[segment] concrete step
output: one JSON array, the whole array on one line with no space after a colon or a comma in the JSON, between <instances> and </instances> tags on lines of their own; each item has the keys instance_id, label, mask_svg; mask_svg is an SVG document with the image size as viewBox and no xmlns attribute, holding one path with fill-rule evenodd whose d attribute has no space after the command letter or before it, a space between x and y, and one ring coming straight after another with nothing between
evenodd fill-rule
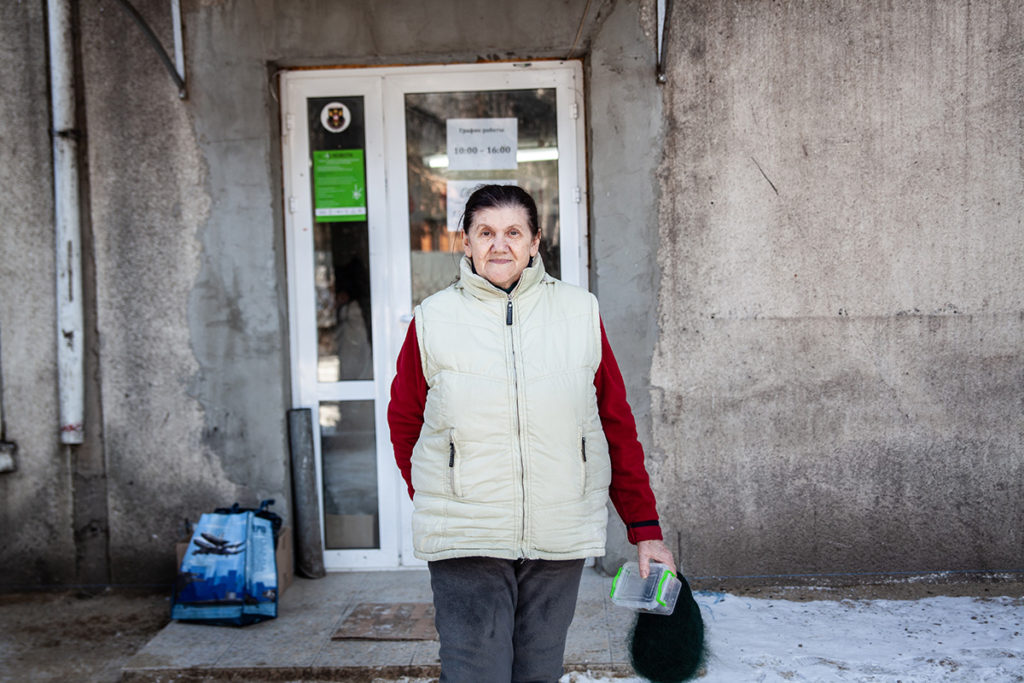
<instances>
[{"instance_id":1,"label":"concrete step","mask_svg":"<svg viewBox=\"0 0 1024 683\"><path fill-rule=\"evenodd\" d=\"M280 598L278 618L244 627L215 626L172 622L130 659L122 670L122 682L301 681L346 681L370 683L375 680L430 679L439 676L438 641L331 640L332 636L346 616L360 603L431 602L429 576L426 570L333 573L320 580L297 579ZM596 677L625 677L633 674L628 662L627 639L635 615L631 611L613 606L608 597L610 579L585 568L573 624L568 634L565 671L589 671Z\"/></svg>"}]
</instances>

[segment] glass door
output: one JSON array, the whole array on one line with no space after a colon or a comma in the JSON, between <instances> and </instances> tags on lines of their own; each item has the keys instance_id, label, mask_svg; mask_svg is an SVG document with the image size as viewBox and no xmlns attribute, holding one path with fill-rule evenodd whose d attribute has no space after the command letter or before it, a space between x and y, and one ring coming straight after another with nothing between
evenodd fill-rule
<instances>
[{"instance_id":1,"label":"glass door","mask_svg":"<svg viewBox=\"0 0 1024 683\"><path fill-rule=\"evenodd\" d=\"M519 90L406 93L404 97L412 295L412 305L450 284L463 251L459 228L466 199L476 186L487 183L520 185L535 197L544 234L541 255L548 271L557 277L560 273L556 91L552 87Z\"/></svg>"},{"instance_id":2,"label":"glass door","mask_svg":"<svg viewBox=\"0 0 1024 683\"><path fill-rule=\"evenodd\" d=\"M389 468L384 383L388 375L388 325L378 305L387 298L386 210L380 81L373 78L339 78L327 71L285 76L282 82L282 108L293 406L311 408L314 416L314 441L325 564L330 569L396 566L399 552L394 479Z\"/></svg>"},{"instance_id":3,"label":"glass door","mask_svg":"<svg viewBox=\"0 0 1024 683\"><path fill-rule=\"evenodd\" d=\"M537 202L543 236L541 254L547 271L558 278L586 287L585 210L582 187L583 169L582 77L578 62L543 62L517 65L452 66L395 75L384 80L387 138L401 147L388 149L388 180L397 183L388 206L403 219L393 224L396 240L408 239L409 264L401 264L399 271L409 270L410 306L451 283L458 273L458 260L463 253L459 225L467 196L481 183L514 183L529 191Z\"/></svg>"},{"instance_id":4,"label":"glass door","mask_svg":"<svg viewBox=\"0 0 1024 683\"><path fill-rule=\"evenodd\" d=\"M286 74L281 82L294 405L313 408L319 430L315 437L327 568L417 566L411 550L411 505L394 462L385 418L395 360L416 303L455 280L462 251L459 223L467 196L481 183L515 183L537 199L543 237L541 254L548 272L566 281L587 286L581 70L578 63L543 62L515 64L303 71Z\"/></svg>"}]
</instances>

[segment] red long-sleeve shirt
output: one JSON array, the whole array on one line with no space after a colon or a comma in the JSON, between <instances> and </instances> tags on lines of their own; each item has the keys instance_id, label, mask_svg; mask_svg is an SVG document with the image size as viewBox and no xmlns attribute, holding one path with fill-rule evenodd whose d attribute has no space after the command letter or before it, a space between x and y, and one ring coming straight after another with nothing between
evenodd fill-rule
<instances>
[{"instance_id":1,"label":"red long-sleeve shirt","mask_svg":"<svg viewBox=\"0 0 1024 683\"><path fill-rule=\"evenodd\" d=\"M607 339L602 321L601 326L602 357L594 380L597 396L599 415L608 444L612 473L609 495L616 510L626 526L629 541L635 544L641 540L662 540L654 496L644 464L643 449L637 438L635 421L628 403L622 376ZM396 462L408 487L410 498L414 495L411 479L411 456L421 431L428 387L423 373L414 323L409 325L406 338L397 360L397 374L392 384L388 418Z\"/></svg>"}]
</instances>

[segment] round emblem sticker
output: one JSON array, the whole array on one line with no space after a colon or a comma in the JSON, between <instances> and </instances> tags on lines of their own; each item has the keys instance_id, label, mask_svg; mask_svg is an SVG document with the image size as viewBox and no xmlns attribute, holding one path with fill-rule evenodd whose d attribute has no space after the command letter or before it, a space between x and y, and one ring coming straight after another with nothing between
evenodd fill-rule
<instances>
[{"instance_id":1,"label":"round emblem sticker","mask_svg":"<svg viewBox=\"0 0 1024 683\"><path fill-rule=\"evenodd\" d=\"M349 108L344 104L340 102L331 102L324 106L321 112L321 123L326 130L332 133L340 133L347 129L351 122L351 114Z\"/></svg>"}]
</instances>

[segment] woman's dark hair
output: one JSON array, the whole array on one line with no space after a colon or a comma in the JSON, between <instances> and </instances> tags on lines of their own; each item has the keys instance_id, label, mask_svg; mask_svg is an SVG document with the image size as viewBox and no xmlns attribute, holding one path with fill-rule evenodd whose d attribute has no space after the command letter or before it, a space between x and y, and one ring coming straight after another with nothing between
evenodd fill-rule
<instances>
[{"instance_id":1,"label":"woman's dark hair","mask_svg":"<svg viewBox=\"0 0 1024 683\"><path fill-rule=\"evenodd\" d=\"M468 198L462 220L462 230L468 234L476 213L486 208L519 207L525 209L528 217L528 225L532 236L537 236L540 230L537 207L533 198L523 189L514 185L499 185L491 184L478 187Z\"/></svg>"}]
</instances>

